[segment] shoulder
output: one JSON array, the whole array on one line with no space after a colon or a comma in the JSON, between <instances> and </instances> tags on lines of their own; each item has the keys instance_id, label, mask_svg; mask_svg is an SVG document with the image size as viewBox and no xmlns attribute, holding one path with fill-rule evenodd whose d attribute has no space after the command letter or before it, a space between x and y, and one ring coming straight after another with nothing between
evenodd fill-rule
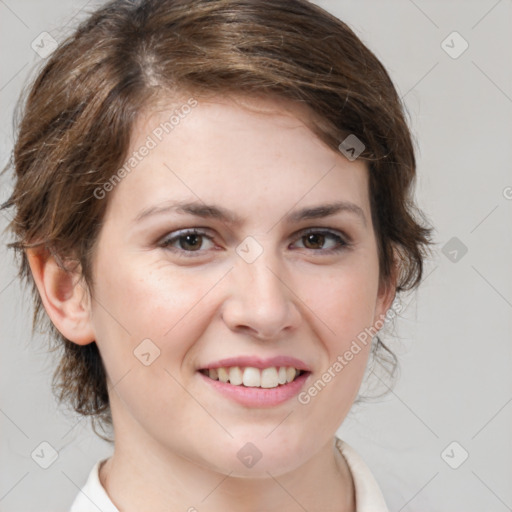
<instances>
[{"instance_id":1,"label":"shoulder","mask_svg":"<svg viewBox=\"0 0 512 512\"><path fill-rule=\"evenodd\" d=\"M389 512L381 491L372 473L360 455L346 442L336 437L336 445L345 459L350 469L354 483L356 498L356 512Z\"/></svg>"}]
</instances>

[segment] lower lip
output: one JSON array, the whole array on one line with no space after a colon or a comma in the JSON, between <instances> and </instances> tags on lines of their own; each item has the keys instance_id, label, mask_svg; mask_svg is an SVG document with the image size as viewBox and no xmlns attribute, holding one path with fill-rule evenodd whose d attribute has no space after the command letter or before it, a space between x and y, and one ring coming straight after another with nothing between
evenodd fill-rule
<instances>
[{"instance_id":1,"label":"lower lip","mask_svg":"<svg viewBox=\"0 0 512 512\"><path fill-rule=\"evenodd\" d=\"M245 406L252 407L271 407L279 405L298 395L306 380L310 374L309 372L304 373L290 383L273 388L266 388L237 386L211 379L202 373L198 372L201 378L218 392L238 403Z\"/></svg>"}]
</instances>

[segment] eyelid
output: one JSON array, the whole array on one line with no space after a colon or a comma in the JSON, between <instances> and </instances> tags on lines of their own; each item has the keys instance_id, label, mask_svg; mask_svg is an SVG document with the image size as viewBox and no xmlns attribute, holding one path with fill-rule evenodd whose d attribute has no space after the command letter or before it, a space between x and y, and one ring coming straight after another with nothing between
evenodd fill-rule
<instances>
[{"instance_id":1,"label":"eyelid","mask_svg":"<svg viewBox=\"0 0 512 512\"><path fill-rule=\"evenodd\" d=\"M304 248L305 250L321 255L327 255L339 252L352 246L352 239L342 230L326 227L316 227L312 226L298 231L292 235L294 242L310 234L316 234L329 235L338 240L339 246L329 249L312 249ZM208 228L199 227L185 228L174 231L161 238L157 245L162 248L179 254L179 256L190 257L197 257L208 250L187 251L183 249L171 247L167 244L174 242L187 235L195 234L203 237L214 243L215 235L212 235L212 230Z\"/></svg>"},{"instance_id":2,"label":"eyelid","mask_svg":"<svg viewBox=\"0 0 512 512\"><path fill-rule=\"evenodd\" d=\"M176 230L166 235L158 241L158 246L173 252L188 253L191 255L194 253L201 253L206 251L186 251L182 249L178 249L167 245L178 240L182 237L189 235L198 235L208 239L213 243L214 235L211 235L211 231L207 228L185 228L183 229Z\"/></svg>"},{"instance_id":3,"label":"eyelid","mask_svg":"<svg viewBox=\"0 0 512 512\"><path fill-rule=\"evenodd\" d=\"M298 231L298 232L293 235L295 237L299 237L304 236L310 233L314 233L329 234L333 236L336 236L342 239L344 243L348 244L352 243L352 239L345 231L338 229L326 227L309 227Z\"/></svg>"}]
</instances>

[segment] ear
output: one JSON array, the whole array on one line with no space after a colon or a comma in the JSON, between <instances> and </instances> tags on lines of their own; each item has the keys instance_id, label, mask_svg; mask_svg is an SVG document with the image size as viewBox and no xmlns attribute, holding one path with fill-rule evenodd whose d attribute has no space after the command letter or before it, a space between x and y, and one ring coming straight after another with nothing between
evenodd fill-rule
<instances>
[{"instance_id":1,"label":"ear","mask_svg":"<svg viewBox=\"0 0 512 512\"><path fill-rule=\"evenodd\" d=\"M386 280L381 280L379 286L374 318L373 325L377 330L381 329L384 323L384 318L387 312L392 305L396 295L396 291L399 275L399 263L395 254L395 256L390 277Z\"/></svg>"},{"instance_id":2,"label":"ear","mask_svg":"<svg viewBox=\"0 0 512 512\"><path fill-rule=\"evenodd\" d=\"M67 269L45 248L33 248L26 251L28 262L45 309L52 322L64 337L80 345L85 345L95 341L95 337L90 318L90 297L88 291L81 282L81 270L79 265L74 269Z\"/></svg>"}]
</instances>

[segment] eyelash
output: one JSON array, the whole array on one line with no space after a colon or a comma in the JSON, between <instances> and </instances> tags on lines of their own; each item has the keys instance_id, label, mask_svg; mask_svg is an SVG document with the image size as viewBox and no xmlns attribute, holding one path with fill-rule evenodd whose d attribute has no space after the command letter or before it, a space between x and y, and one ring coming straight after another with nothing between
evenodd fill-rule
<instances>
[{"instance_id":1,"label":"eyelash","mask_svg":"<svg viewBox=\"0 0 512 512\"><path fill-rule=\"evenodd\" d=\"M171 237L166 238L158 245L167 250L178 253L180 257L199 257L204 250L189 251L180 248L170 247L171 244L189 235L198 235L204 237L213 242L213 237L210 236L205 232L198 229L187 229L189 230L184 230ZM310 251L321 252L323 256L337 253L347 248L351 245L348 240L340 235L329 230L317 228L309 228L308 230L302 231L298 234L298 239L301 239L311 234L316 234L327 235L335 239L335 240L339 245L335 248L323 250L324 249L309 249Z\"/></svg>"}]
</instances>

